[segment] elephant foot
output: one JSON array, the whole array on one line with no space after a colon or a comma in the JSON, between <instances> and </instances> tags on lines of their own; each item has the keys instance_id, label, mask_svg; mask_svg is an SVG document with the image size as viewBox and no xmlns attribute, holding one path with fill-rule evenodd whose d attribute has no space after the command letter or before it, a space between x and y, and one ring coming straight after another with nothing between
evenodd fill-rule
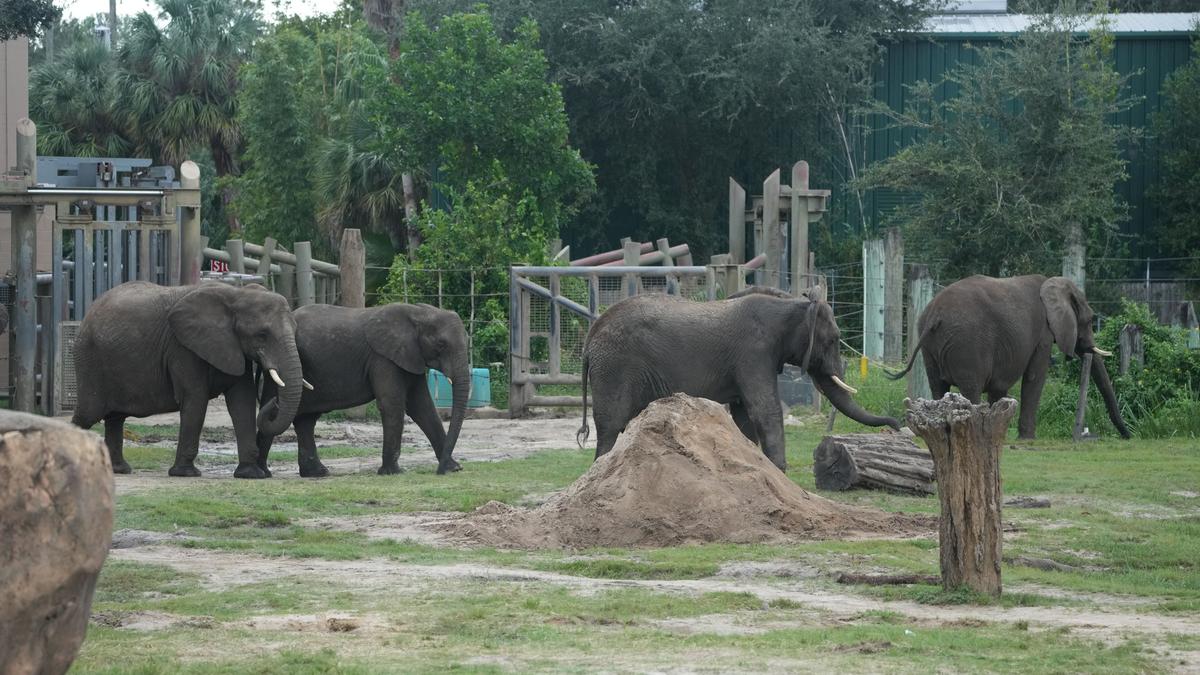
<instances>
[{"instance_id":1,"label":"elephant foot","mask_svg":"<svg viewBox=\"0 0 1200 675\"><path fill-rule=\"evenodd\" d=\"M443 475L450 472L462 471L462 466L456 460L452 459L445 463L440 463L436 474Z\"/></svg>"},{"instance_id":2,"label":"elephant foot","mask_svg":"<svg viewBox=\"0 0 1200 675\"><path fill-rule=\"evenodd\" d=\"M273 477L273 474L267 465L263 464L257 464L258 468L264 472L266 478L269 478Z\"/></svg>"},{"instance_id":3,"label":"elephant foot","mask_svg":"<svg viewBox=\"0 0 1200 675\"><path fill-rule=\"evenodd\" d=\"M269 473L264 471L261 467L253 463L240 463L234 472L234 478L253 479L264 479L270 477Z\"/></svg>"},{"instance_id":4,"label":"elephant foot","mask_svg":"<svg viewBox=\"0 0 1200 675\"><path fill-rule=\"evenodd\" d=\"M319 478L329 476L329 471L326 466L319 462L312 465L300 467L299 472L301 477L308 477Z\"/></svg>"},{"instance_id":5,"label":"elephant foot","mask_svg":"<svg viewBox=\"0 0 1200 675\"><path fill-rule=\"evenodd\" d=\"M114 474L132 474L132 469L128 462L122 459L119 463L114 463L112 469Z\"/></svg>"},{"instance_id":6,"label":"elephant foot","mask_svg":"<svg viewBox=\"0 0 1200 675\"><path fill-rule=\"evenodd\" d=\"M168 472L168 475L174 477L197 477L201 476L201 472L193 465L190 464L186 465L176 465L171 467Z\"/></svg>"},{"instance_id":7,"label":"elephant foot","mask_svg":"<svg viewBox=\"0 0 1200 675\"><path fill-rule=\"evenodd\" d=\"M404 471L395 461L381 466L377 471L378 475L394 475L402 473Z\"/></svg>"}]
</instances>

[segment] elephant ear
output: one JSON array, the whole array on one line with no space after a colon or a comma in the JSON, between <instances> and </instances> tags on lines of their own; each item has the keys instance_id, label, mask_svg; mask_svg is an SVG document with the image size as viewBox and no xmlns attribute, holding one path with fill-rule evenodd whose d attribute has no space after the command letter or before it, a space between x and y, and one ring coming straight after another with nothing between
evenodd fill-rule
<instances>
[{"instance_id":1,"label":"elephant ear","mask_svg":"<svg viewBox=\"0 0 1200 675\"><path fill-rule=\"evenodd\" d=\"M372 350L388 359L407 372L419 375L425 373L427 368L420 347L420 327L413 313L415 308L411 305L393 304L381 308L371 313L365 324L365 332L367 341Z\"/></svg>"},{"instance_id":2,"label":"elephant ear","mask_svg":"<svg viewBox=\"0 0 1200 675\"><path fill-rule=\"evenodd\" d=\"M1078 323L1076 307L1072 298L1080 293L1074 283L1065 277L1052 277L1043 283L1040 289L1040 296L1046 311L1047 322L1058 346L1063 353L1069 357L1073 357L1077 339Z\"/></svg>"},{"instance_id":3,"label":"elephant ear","mask_svg":"<svg viewBox=\"0 0 1200 675\"><path fill-rule=\"evenodd\" d=\"M202 284L184 295L168 312L168 322L176 339L185 347L219 370L231 375L240 376L245 372L245 358L234 330L234 318L230 302L233 289L217 284Z\"/></svg>"}]
</instances>

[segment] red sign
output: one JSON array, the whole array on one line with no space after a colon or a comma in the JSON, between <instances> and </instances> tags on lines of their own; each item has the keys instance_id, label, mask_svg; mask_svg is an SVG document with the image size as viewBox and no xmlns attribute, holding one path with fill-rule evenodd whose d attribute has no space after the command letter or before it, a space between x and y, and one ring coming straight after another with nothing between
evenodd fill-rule
<instances>
[{"instance_id":1,"label":"red sign","mask_svg":"<svg viewBox=\"0 0 1200 675\"><path fill-rule=\"evenodd\" d=\"M229 272L229 263L217 260L210 260L210 270L214 272Z\"/></svg>"}]
</instances>

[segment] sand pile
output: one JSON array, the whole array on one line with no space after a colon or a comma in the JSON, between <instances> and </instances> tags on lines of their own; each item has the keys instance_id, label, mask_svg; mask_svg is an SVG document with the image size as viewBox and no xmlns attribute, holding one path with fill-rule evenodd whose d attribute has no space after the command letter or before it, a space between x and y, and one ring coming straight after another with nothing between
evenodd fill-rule
<instances>
[{"instance_id":1,"label":"sand pile","mask_svg":"<svg viewBox=\"0 0 1200 675\"><path fill-rule=\"evenodd\" d=\"M786 477L737 428L722 405L678 394L656 401L631 422L610 453L601 458L573 484L536 509L519 509L494 501L459 520L438 524L438 528L455 540L481 545L517 548L639 546L666 546L710 542L752 543L847 537L902 537L931 533L934 523L930 518L890 514L871 509L843 505L805 491Z\"/></svg>"}]
</instances>

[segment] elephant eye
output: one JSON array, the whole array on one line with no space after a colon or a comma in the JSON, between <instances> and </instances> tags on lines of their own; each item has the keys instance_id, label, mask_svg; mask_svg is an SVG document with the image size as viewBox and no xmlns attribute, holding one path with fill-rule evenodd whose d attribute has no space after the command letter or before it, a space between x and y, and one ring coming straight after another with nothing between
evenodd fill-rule
<instances>
[{"instance_id":1,"label":"elephant eye","mask_svg":"<svg viewBox=\"0 0 1200 675\"><path fill-rule=\"evenodd\" d=\"M269 332L266 330L260 330L255 333L255 338L262 340L266 340L269 336Z\"/></svg>"}]
</instances>

